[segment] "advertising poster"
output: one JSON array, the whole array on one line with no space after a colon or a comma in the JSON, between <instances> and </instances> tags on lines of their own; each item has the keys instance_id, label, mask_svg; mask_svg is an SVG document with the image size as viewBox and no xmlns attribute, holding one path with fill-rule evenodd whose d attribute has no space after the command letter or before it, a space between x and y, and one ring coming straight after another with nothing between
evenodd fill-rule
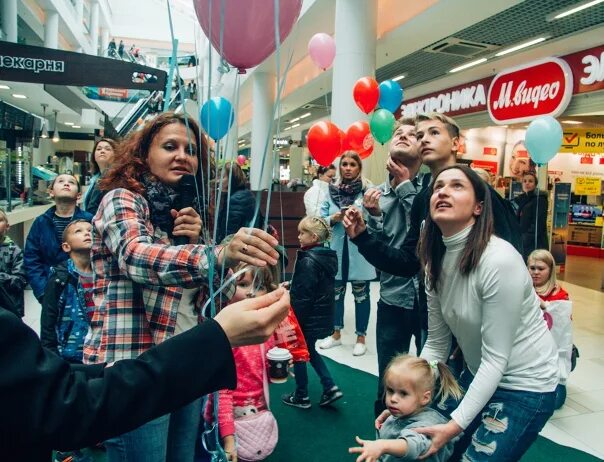
<instances>
[{"instance_id":1,"label":"advertising poster","mask_svg":"<svg viewBox=\"0 0 604 462\"><path fill-rule=\"evenodd\" d=\"M569 212L570 208L571 192L571 183L554 183L553 201L552 208L553 212L552 221L552 232L550 240L551 244L551 252L557 265L564 266L566 259L566 245L568 237Z\"/></svg>"}]
</instances>

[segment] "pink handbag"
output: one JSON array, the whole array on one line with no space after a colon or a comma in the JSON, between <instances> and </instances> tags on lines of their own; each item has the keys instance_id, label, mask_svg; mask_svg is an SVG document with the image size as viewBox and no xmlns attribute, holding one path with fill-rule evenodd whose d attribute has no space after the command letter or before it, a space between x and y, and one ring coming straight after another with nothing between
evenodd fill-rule
<instances>
[{"instance_id":1,"label":"pink handbag","mask_svg":"<svg viewBox=\"0 0 604 462\"><path fill-rule=\"evenodd\" d=\"M237 455L240 460L246 462L253 462L263 460L271 454L274 450L278 441L278 426L275 418L271 411L268 409L261 411L256 414L242 417L235 419L235 431L237 446ZM263 384L266 403L268 408L269 404L268 382L264 352L264 344L261 348L263 360Z\"/></svg>"}]
</instances>

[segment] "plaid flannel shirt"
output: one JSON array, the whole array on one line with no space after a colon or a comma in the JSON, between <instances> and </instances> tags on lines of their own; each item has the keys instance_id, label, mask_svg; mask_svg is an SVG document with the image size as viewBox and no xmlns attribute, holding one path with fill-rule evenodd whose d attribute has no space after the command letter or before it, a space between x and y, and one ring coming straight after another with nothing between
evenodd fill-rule
<instances>
[{"instance_id":1,"label":"plaid flannel shirt","mask_svg":"<svg viewBox=\"0 0 604 462\"><path fill-rule=\"evenodd\" d=\"M174 335L177 313L184 288L201 288L194 301L197 309L209 298L209 255L213 252L216 258L221 248L198 245L173 246L166 233L152 226L147 200L141 195L125 189L116 189L106 194L93 221L93 243L91 251L94 276L94 293L95 308L84 347L84 363L110 362L123 359L135 358L153 346L160 343ZM222 296L228 300L236 292L234 280L222 290ZM219 288L221 269L215 266L214 288Z\"/></svg>"}]
</instances>

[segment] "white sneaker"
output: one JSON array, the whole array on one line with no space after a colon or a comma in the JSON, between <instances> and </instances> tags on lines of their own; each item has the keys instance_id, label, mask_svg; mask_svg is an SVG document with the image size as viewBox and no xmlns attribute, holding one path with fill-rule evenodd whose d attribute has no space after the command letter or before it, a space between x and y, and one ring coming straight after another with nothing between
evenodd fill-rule
<instances>
[{"instance_id":1,"label":"white sneaker","mask_svg":"<svg viewBox=\"0 0 604 462\"><path fill-rule=\"evenodd\" d=\"M365 344L363 343L356 343L353 349L353 356L360 356L364 355L367 351L367 348Z\"/></svg>"},{"instance_id":2,"label":"white sneaker","mask_svg":"<svg viewBox=\"0 0 604 462\"><path fill-rule=\"evenodd\" d=\"M341 339L336 339L332 336L330 336L320 341L319 346L320 349L329 349L338 346L340 346L342 343Z\"/></svg>"}]
</instances>

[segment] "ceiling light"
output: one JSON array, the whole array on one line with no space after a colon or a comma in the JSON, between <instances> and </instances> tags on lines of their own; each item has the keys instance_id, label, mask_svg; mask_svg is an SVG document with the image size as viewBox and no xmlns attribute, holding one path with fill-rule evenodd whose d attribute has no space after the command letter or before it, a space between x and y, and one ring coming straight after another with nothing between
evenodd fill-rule
<instances>
[{"instance_id":1,"label":"ceiling light","mask_svg":"<svg viewBox=\"0 0 604 462\"><path fill-rule=\"evenodd\" d=\"M583 122L582 121L570 120L564 120L561 122L565 124L574 125L583 124Z\"/></svg>"},{"instance_id":2,"label":"ceiling light","mask_svg":"<svg viewBox=\"0 0 604 462\"><path fill-rule=\"evenodd\" d=\"M12 94L13 97L19 99L26 99L27 97L26 95L20 94Z\"/></svg>"},{"instance_id":3,"label":"ceiling light","mask_svg":"<svg viewBox=\"0 0 604 462\"><path fill-rule=\"evenodd\" d=\"M300 124L298 123L296 123L292 125L291 124L290 128L294 128L300 126Z\"/></svg>"},{"instance_id":4,"label":"ceiling light","mask_svg":"<svg viewBox=\"0 0 604 462\"><path fill-rule=\"evenodd\" d=\"M55 116L55 120L54 131L52 140L55 144L56 143L60 141L60 138L58 130L58 121L57 123L58 115L59 110L53 110L53 112Z\"/></svg>"},{"instance_id":5,"label":"ceiling light","mask_svg":"<svg viewBox=\"0 0 604 462\"><path fill-rule=\"evenodd\" d=\"M403 74L399 75L389 80L395 81L395 82L403 79L406 78L407 74Z\"/></svg>"},{"instance_id":6,"label":"ceiling light","mask_svg":"<svg viewBox=\"0 0 604 462\"><path fill-rule=\"evenodd\" d=\"M604 2L604 0L587 0L589 1L584 1L567 8L558 11L550 14L546 16L546 21L551 21L563 18L586 9L601 3Z\"/></svg>"},{"instance_id":7,"label":"ceiling light","mask_svg":"<svg viewBox=\"0 0 604 462\"><path fill-rule=\"evenodd\" d=\"M293 119L292 119L288 122L293 123L294 123L300 120L300 117L298 117Z\"/></svg>"},{"instance_id":8,"label":"ceiling light","mask_svg":"<svg viewBox=\"0 0 604 462\"><path fill-rule=\"evenodd\" d=\"M78 125L74 125L73 124L72 128L78 129L82 127Z\"/></svg>"},{"instance_id":9,"label":"ceiling light","mask_svg":"<svg viewBox=\"0 0 604 462\"><path fill-rule=\"evenodd\" d=\"M449 73L453 73L472 67L485 62L487 61L487 58L482 58L465 64L454 68L449 71Z\"/></svg>"},{"instance_id":10,"label":"ceiling light","mask_svg":"<svg viewBox=\"0 0 604 462\"><path fill-rule=\"evenodd\" d=\"M2 85L4 84L0 85L0 89L2 90L6 90L10 89L10 87L6 85Z\"/></svg>"},{"instance_id":11,"label":"ceiling light","mask_svg":"<svg viewBox=\"0 0 604 462\"><path fill-rule=\"evenodd\" d=\"M310 112L306 112L308 113L302 114L302 115L298 117L298 119L302 119L310 116L311 114Z\"/></svg>"},{"instance_id":12,"label":"ceiling light","mask_svg":"<svg viewBox=\"0 0 604 462\"><path fill-rule=\"evenodd\" d=\"M68 126L72 126L75 124L72 122L64 122L64 125Z\"/></svg>"},{"instance_id":13,"label":"ceiling light","mask_svg":"<svg viewBox=\"0 0 604 462\"><path fill-rule=\"evenodd\" d=\"M40 103L43 108L43 114L42 127L40 137L44 139L46 139L49 137L48 132L47 125L48 123L45 116L46 112L46 107L47 109L48 104L44 103Z\"/></svg>"},{"instance_id":14,"label":"ceiling light","mask_svg":"<svg viewBox=\"0 0 604 462\"><path fill-rule=\"evenodd\" d=\"M546 40L548 38L546 37L540 37L520 44L507 49L501 51L495 54L495 56L499 57L531 46L542 42Z\"/></svg>"}]
</instances>

